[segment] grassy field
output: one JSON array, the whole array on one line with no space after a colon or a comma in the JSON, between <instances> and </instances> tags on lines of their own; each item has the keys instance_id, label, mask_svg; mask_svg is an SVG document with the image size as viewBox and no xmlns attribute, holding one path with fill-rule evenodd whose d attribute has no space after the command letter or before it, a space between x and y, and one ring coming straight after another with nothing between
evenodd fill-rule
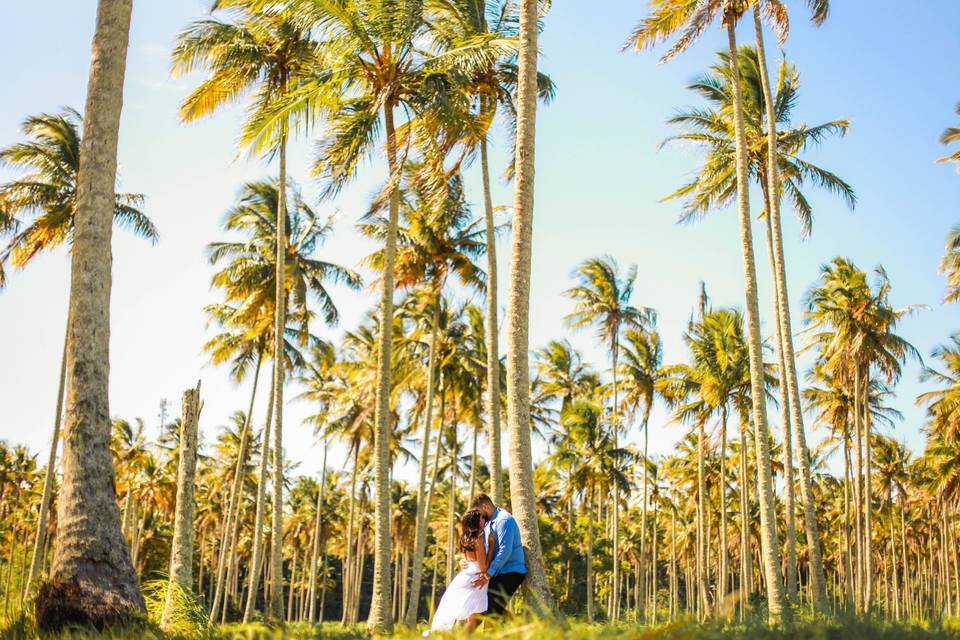
<instances>
[{"instance_id":1,"label":"grassy field","mask_svg":"<svg viewBox=\"0 0 960 640\"><path fill-rule=\"evenodd\" d=\"M799 623L789 628L772 629L763 625L701 625L690 621L654 627L644 627L628 624L589 624L573 620L561 622L533 621L516 621L511 624L485 630L470 637L504 640L567 640L623 638L630 640L776 640L869 640L928 639L935 640L960 639L960 628L953 626L930 627L849 620L831 620ZM262 624L230 625L208 628L197 626L172 635L162 633L154 625L146 624L142 626L99 633L79 630L61 634L56 638L124 640L142 639L149 640L307 640L317 639L334 640L366 639L371 637L362 627L346 628L338 624L312 625L290 625L282 628ZM0 639L25 640L41 637L28 617L6 623L0 632ZM400 640L412 640L423 637L423 629L398 631L390 637ZM463 632L430 636L438 638L467 638Z\"/></svg>"}]
</instances>

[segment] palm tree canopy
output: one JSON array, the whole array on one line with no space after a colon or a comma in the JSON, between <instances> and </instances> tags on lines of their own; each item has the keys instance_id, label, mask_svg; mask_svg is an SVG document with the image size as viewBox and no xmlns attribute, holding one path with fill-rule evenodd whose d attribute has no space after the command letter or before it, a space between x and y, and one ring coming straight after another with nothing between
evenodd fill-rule
<instances>
[{"instance_id":1,"label":"palm tree canopy","mask_svg":"<svg viewBox=\"0 0 960 640\"><path fill-rule=\"evenodd\" d=\"M5 285L4 268L8 263L18 269L25 268L36 256L65 244L72 244L76 203L76 182L79 166L82 116L74 109L66 108L58 113L29 116L21 125L21 131L28 140L0 149L0 165L24 171L17 179L0 185L0 236L9 235L10 239L0 251L0 289ZM159 234L153 223L140 209L145 197L139 194L117 193L115 197L114 223L156 244Z\"/></svg>"}]
</instances>

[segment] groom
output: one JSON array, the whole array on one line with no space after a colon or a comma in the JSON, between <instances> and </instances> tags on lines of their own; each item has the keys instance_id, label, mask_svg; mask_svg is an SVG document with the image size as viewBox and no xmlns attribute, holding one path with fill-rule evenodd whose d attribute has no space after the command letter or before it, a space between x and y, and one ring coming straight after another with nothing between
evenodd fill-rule
<instances>
[{"instance_id":1,"label":"groom","mask_svg":"<svg viewBox=\"0 0 960 640\"><path fill-rule=\"evenodd\" d=\"M510 599L519 588L526 576L526 563L519 528L513 516L505 510L496 506L487 494L478 494L471 502L471 509L479 510L487 521L485 527L485 540L489 538L491 531L496 535L496 546L492 560L486 572L474 582L474 586L480 587L489 582L487 616L503 616Z\"/></svg>"}]
</instances>

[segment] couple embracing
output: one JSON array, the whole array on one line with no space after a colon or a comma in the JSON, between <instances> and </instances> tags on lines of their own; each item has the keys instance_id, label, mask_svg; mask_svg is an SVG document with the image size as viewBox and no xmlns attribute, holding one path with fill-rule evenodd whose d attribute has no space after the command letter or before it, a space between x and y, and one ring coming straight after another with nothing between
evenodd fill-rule
<instances>
[{"instance_id":1,"label":"couple embracing","mask_svg":"<svg viewBox=\"0 0 960 640\"><path fill-rule=\"evenodd\" d=\"M472 632L484 618L501 617L505 612L508 602L526 577L526 562L518 525L511 514L498 506L485 493L473 497L469 510L462 517L459 544L463 557L460 571L447 587L435 612L431 627L435 631L450 630L457 622L466 621L465 629Z\"/></svg>"}]
</instances>

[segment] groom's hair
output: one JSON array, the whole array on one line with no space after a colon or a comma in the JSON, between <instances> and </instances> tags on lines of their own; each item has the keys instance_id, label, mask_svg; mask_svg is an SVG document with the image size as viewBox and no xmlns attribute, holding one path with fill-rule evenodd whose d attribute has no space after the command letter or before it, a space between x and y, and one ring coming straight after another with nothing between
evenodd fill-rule
<instances>
[{"instance_id":1,"label":"groom's hair","mask_svg":"<svg viewBox=\"0 0 960 640\"><path fill-rule=\"evenodd\" d=\"M477 509L482 506L486 506L495 507L495 505L491 498L485 493L480 493L473 497L470 505L472 509Z\"/></svg>"}]
</instances>

